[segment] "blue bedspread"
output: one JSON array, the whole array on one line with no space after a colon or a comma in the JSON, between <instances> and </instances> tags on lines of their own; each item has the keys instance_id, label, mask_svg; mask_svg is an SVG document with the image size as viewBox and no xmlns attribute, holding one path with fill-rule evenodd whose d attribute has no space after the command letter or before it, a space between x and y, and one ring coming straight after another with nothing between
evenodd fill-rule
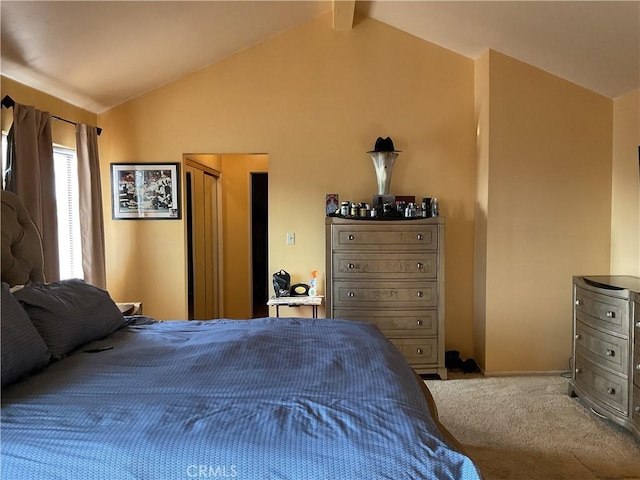
<instances>
[{"instance_id":1,"label":"blue bedspread","mask_svg":"<svg viewBox=\"0 0 640 480\"><path fill-rule=\"evenodd\" d=\"M126 327L22 382L2 391L1 456L2 479L48 480L193 479L214 478L311 480L316 479L478 479L471 460L447 446L429 415L427 405L413 373L400 354L372 324L324 319L283 319L268 318L242 321L222 320L203 322L173 321ZM114 348L96 353L83 353L88 349L103 346Z\"/></svg>"}]
</instances>

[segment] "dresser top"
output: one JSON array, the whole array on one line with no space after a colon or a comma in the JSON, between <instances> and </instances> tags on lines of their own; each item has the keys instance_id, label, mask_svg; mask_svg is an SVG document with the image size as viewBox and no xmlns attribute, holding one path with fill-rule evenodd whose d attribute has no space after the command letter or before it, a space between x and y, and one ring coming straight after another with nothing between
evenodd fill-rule
<instances>
[{"instance_id":1,"label":"dresser top","mask_svg":"<svg viewBox=\"0 0 640 480\"><path fill-rule=\"evenodd\" d=\"M424 218L420 217L409 218L397 217L387 217L361 218L332 216L328 216L324 218L327 225L356 225L360 224L365 225L392 225L396 224L401 225L413 225L438 224L443 225L445 224L444 217L441 216L437 217Z\"/></svg>"},{"instance_id":2,"label":"dresser top","mask_svg":"<svg viewBox=\"0 0 640 480\"><path fill-rule=\"evenodd\" d=\"M602 275L598 276L584 276L580 277L588 284L597 287L606 289L617 290L625 289L636 293L640 292L640 277L619 275Z\"/></svg>"}]
</instances>

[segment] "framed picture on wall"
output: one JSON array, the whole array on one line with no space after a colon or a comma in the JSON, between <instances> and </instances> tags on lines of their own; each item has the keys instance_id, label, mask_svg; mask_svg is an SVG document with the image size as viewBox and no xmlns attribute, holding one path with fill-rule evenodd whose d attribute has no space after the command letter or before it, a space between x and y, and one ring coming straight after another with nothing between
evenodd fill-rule
<instances>
[{"instance_id":1,"label":"framed picture on wall","mask_svg":"<svg viewBox=\"0 0 640 480\"><path fill-rule=\"evenodd\" d=\"M139 163L111 163L112 204L113 219L179 219L181 215L179 202L180 198L179 186L180 182L178 163Z\"/></svg>"}]
</instances>

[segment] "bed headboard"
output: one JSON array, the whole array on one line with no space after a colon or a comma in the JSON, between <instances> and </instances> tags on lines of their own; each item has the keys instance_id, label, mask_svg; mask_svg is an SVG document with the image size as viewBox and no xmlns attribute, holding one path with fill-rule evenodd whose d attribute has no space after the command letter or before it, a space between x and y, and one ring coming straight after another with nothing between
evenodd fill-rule
<instances>
[{"instance_id":1,"label":"bed headboard","mask_svg":"<svg viewBox=\"0 0 640 480\"><path fill-rule=\"evenodd\" d=\"M32 282L44 282L43 266L44 264L41 237L28 212L18 197L13 193L1 190L1 280L11 286L26 284Z\"/></svg>"}]
</instances>

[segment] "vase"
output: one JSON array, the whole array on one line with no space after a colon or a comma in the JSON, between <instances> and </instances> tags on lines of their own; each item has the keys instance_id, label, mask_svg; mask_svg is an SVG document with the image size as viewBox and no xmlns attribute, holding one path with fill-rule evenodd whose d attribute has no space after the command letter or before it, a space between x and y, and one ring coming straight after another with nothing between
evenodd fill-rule
<instances>
[{"instance_id":1,"label":"vase","mask_svg":"<svg viewBox=\"0 0 640 480\"><path fill-rule=\"evenodd\" d=\"M385 152L369 152L369 154L372 158L376 173L378 186L378 195L384 195L389 194L390 183L394 164L398 154L397 152L392 152L389 151Z\"/></svg>"}]
</instances>

